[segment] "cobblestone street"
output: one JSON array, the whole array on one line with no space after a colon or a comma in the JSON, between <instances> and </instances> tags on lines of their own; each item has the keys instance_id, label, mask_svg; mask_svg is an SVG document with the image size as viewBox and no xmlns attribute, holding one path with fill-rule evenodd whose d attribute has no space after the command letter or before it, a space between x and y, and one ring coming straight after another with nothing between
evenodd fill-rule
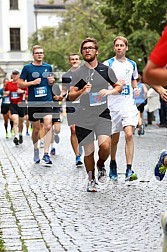
<instances>
[{"instance_id":1,"label":"cobblestone street","mask_svg":"<svg viewBox=\"0 0 167 252\"><path fill-rule=\"evenodd\" d=\"M53 165L50 169L39 164L33 164L33 147L30 135L26 137L24 132L24 140L23 144L16 147L13 142L12 136L6 140L1 117L0 120L0 154L0 228L7 252L61 252L65 251L72 252L162 252L162 231L160 223L161 214L167 207L167 198L165 195L167 188L167 177L161 183L154 178L154 167L160 151L167 147L167 129L158 127L154 125L149 126L145 129L146 135L138 137L137 132L134 137L135 145L135 151L133 168L138 175L139 179L133 182L124 182L125 170L124 137L122 133L117 156L119 171L119 180L115 183L109 180L105 185L99 185L99 191L96 193L90 193L86 192L87 177L84 167L80 168L75 168L75 158L70 143L70 131L65 120L62 124L60 136L60 142L57 146L57 151L56 156L52 156ZM109 158L106 163L107 173L109 170ZM43 148L39 150L42 158Z\"/></svg>"}]
</instances>

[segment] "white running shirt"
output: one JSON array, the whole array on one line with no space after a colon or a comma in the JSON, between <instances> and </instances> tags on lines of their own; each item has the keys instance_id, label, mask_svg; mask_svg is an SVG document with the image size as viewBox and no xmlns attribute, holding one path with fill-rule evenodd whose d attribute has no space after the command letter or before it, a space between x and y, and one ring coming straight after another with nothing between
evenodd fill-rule
<instances>
[{"instance_id":1,"label":"white running shirt","mask_svg":"<svg viewBox=\"0 0 167 252\"><path fill-rule=\"evenodd\" d=\"M122 95L108 95L108 104L110 111L117 111L121 109L125 109L130 107L135 104L134 103L133 95L132 80L137 79L138 77L137 65L136 64L134 61L127 58L125 62L121 62L116 59L116 57L114 57L107 60L102 63L113 69L118 80L124 80L126 85L125 87L124 85L121 94ZM110 87L109 85L109 89L111 89L114 87Z\"/></svg>"}]
</instances>

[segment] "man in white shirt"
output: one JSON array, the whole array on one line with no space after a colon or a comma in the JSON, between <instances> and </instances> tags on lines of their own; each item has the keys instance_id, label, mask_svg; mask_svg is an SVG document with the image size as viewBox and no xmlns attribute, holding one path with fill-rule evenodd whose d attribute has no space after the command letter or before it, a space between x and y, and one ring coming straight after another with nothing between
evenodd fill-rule
<instances>
[{"instance_id":1,"label":"man in white shirt","mask_svg":"<svg viewBox=\"0 0 167 252\"><path fill-rule=\"evenodd\" d=\"M114 39L114 45L115 57L108 59L103 63L113 69L116 75L117 79L121 79L124 80L126 85L123 87L121 95L112 95L108 96L108 104L110 111L112 123L111 151L110 171L109 176L112 180L116 181L118 179L116 157L117 146L119 139L120 131L124 130L125 136L125 151L127 167L126 166L125 180L131 181L137 179L137 175L135 173L132 169L132 164L134 151L133 132L134 127L136 127L138 122L138 113L137 108L134 102L133 95L139 95L140 91L137 86L137 82L138 74L136 63L132 60L128 59L125 55L128 48L128 40L124 37L121 36Z\"/></svg>"}]
</instances>

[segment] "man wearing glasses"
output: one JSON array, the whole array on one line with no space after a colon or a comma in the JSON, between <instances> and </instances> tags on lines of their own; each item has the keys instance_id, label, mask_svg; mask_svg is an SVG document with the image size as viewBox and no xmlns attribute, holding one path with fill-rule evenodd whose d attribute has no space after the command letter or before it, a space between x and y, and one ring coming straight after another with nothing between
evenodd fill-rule
<instances>
[{"instance_id":1,"label":"man wearing glasses","mask_svg":"<svg viewBox=\"0 0 167 252\"><path fill-rule=\"evenodd\" d=\"M52 105L53 100L52 97L52 86L54 82L54 77L52 73L52 69L50 64L43 62L44 54L43 48L39 45L35 45L32 50L33 62L30 63L24 66L21 73L19 81L19 87L28 87L28 113L29 119L32 123L32 129L33 127L32 135L32 139L34 146L34 162L39 164L40 160L39 153L38 144L40 125L40 120L42 120L44 124L45 133L44 146L44 155L42 161L45 166L51 166L52 162L48 154L52 135L51 136L52 131L50 130L52 126L52 116L53 112Z\"/></svg>"},{"instance_id":2,"label":"man wearing glasses","mask_svg":"<svg viewBox=\"0 0 167 252\"><path fill-rule=\"evenodd\" d=\"M98 62L97 58L98 52L98 45L96 40L92 38L86 38L81 44L80 51L85 61L85 64L75 71L72 77L72 87L69 93L69 99L72 101L80 99L80 106L76 113L77 113L76 132L79 144L83 145L85 154L84 161L86 169L88 175L88 179L87 192L96 192L97 190L96 186L95 173L94 146L94 136L95 134L98 141L99 148L98 153L99 158L97 162L98 174L98 182L104 183L107 177L104 163L107 159L109 155L110 145L111 125L111 121L109 109L107 108L107 104L106 95L111 94L119 94L122 89L123 81L118 82L113 70L102 64ZM114 87L113 90L108 90L108 83Z\"/></svg>"}]
</instances>

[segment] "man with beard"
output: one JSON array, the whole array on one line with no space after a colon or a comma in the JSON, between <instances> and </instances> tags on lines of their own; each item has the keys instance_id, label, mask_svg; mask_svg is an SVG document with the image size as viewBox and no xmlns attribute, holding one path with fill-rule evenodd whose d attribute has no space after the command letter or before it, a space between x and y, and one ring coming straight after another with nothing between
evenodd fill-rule
<instances>
[{"instance_id":1,"label":"man with beard","mask_svg":"<svg viewBox=\"0 0 167 252\"><path fill-rule=\"evenodd\" d=\"M109 155L110 147L111 123L110 113L107 107L107 100L106 95L113 94L119 95L122 90L123 81L118 81L112 69L109 68L101 63L99 63L97 59L98 51L98 46L97 41L93 38L86 38L81 44L80 51L85 61L85 64L75 71L72 77L72 87L69 93L69 99L72 101L80 99L80 106L75 113L77 113L76 129L76 133L78 140L79 144L84 146L84 162L88 176L87 192L97 192L95 176L94 143L94 134L98 142L99 149L98 154L99 157L97 162L98 174L98 182L104 183L107 177L104 163L107 159ZM114 87L113 90L108 90L108 83Z\"/></svg>"}]
</instances>

